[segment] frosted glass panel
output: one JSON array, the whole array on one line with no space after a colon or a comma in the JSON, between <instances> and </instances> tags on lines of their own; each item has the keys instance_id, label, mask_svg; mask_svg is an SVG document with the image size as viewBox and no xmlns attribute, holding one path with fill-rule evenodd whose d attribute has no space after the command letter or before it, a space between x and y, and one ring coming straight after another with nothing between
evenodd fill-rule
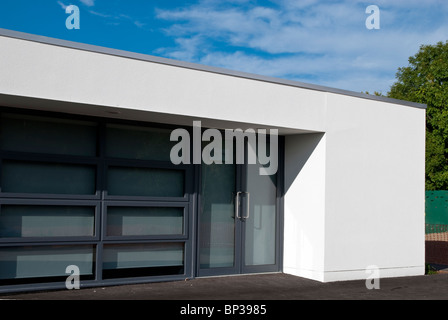
<instances>
[{"instance_id":1,"label":"frosted glass panel","mask_svg":"<svg viewBox=\"0 0 448 320\"><path fill-rule=\"evenodd\" d=\"M0 149L10 151L15 151L35 153L41 153L88 156L95 156L97 148L97 128L95 123L65 119L60 119L45 117L3 113L0 116Z\"/></svg>"},{"instance_id":2,"label":"frosted glass panel","mask_svg":"<svg viewBox=\"0 0 448 320\"><path fill-rule=\"evenodd\" d=\"M276 175L266 176L268 175L259 175L259 171L260 165L256 164L247 166L247 188L250 193L249 219L245 219L245 265L262 265L275 264L276 232Z\"/></svg>"},{"instance_id":3,"label":"frosted glass panel","mask_svg":"<svg viewBox=\"0 0 448 320\"><path fill-rule=\"evenodd\" d=\"M143 168L113 167L109 167L107 189L109 195L132 196L170 197L184 197L184 171L180 170L157 169L151 168Z\"/></svg>"},{"instance_id":4,"label":"frosted glass panel","mask_svg":"<svg viewBox=\"0 0 448 320\"><path fill-rule=\"evenodd\" d=\"M107 236L127 236L160 235L179 235L183 234L183 214L184 208L136 207L108 207L107 214Z\"/></svg>"},{"instance_id":5,"label":"frosted glass panel","mask_svg":"<svg viewBox=\"0 0 448 320\"><path fill-rule=\"evenodd\" d=\"M34 206L12 205L2 205L0 212L0 238L23 237L50 237L73 236L94 236L95 207L59 206Z\"/></svg>"},{"instance_id":6,"label":"frosted glass panel","mask_svg":"<svg viewBox=\"0 0 448 320\"><path fill-rule=\"evenodd\" d=\"M184 243L150 243L148 244L118 244L104 245L103 254L103 279L117 278L137 277L163 275L182 274L184 271Z\"/></svg>"},{"instance_id":7,"label":"frosted glass panel","mask_svg":"<svg viewBox=\"0 0 448 320\"><path fill-rule=\"evenodd\" d=\"M183 243L154 243L152 244L129 244L109 245L105 245L103 251L103 269L135 268L148 267L173 266L183 265Z\"/></svg>"},{"instance_id":8,"label":"frosted glass panel","mask_svg":"<svg viewBox=\"0 0 448 320\"><path fill-rule=\"evenodd\" d=\"M170 161L170 154L171 148L178 142L174 141L170 141L171 130L167 129L152 128L135 126L129 126L113 124L109 124L107 127L106 150L106 154L110 157L132 159L157 160L162 161Z\"/></svg>"},{"instance_id":9,"label":"frosted glass panel","mask_svg":"<svg viewBox=\"0 0 448 320\"><path fill-rule=\"evenodd\" d=\"M39 277L69 276L65 272L67 266L71 265L75 265L79 267L82 281L82 275L92 275L94 266L94 246L86 245L84 246L53 246L21 247L12 247L0 248L0 279L34 278Z\"/></svg>"},{"instance_id":10,"label":"frosted glass panel","mask_svg":"<svg viewBox=\"0 0 448 320\"><path fill-rule=\"evenodd\" d=\"M235 243L234 195L235 189L235 165L225 164L202 165L202 188L200 218L200 268L230 267L234 267Z\"/></svg>"},{"instance_id":11,"label":"frosted glass panel","mask_svg":"<svg viewBox=\"0 0 448 320\"><path fill-rule=\"evenodd\" d=\"M1 182L2 192L23 193L69 194L80 195L93 195L96 191L96 170L95 166L83 165L77 165L58 163L47 163L3 160L1 171Z\"/></svg>"}]
</instances>

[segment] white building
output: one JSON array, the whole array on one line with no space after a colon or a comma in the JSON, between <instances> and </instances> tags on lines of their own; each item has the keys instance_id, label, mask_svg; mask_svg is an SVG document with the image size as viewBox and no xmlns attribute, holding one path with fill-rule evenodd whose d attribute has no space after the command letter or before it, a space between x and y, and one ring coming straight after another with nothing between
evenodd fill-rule
<instances>
[{"instance_id":1,"label":"white building","mask_svg":"<svg viewBox=\"0 0 448 320\"><path fill-rule=\"evenodd\" d=\"M424 229L425 105L279 79L204 66L4 30L0 31L0 291L65 288L66 266L79 266L81 286L87 286L181 279L211 275L263 272L283 272L324 282L367 278L366 267L377 266L381 277L424 275ZM258 165L236 164L173 164L168 155L174 143L168 138L174 129L183 128L192 133L193 121L200 121L202 128L233 129L279 129L279 166L275 176L258 175Z\"/></svg>"}]
</instances>

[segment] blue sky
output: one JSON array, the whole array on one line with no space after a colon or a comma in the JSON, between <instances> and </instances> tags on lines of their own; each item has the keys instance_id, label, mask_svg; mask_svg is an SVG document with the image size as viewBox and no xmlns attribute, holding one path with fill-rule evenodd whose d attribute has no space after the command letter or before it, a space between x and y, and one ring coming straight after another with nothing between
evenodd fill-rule
<instances>
[{"instance_id":1,"label":"blue sky","mask_svg":"<svg viewBox=\"0 0 448 320\"><path fill-rule=\"evenodd\" d=\"M253 73L316 84L354 91L379 91L385 95L395 80L396 69L407 65L409 56L414 55L422 44L431 44L448 40L448 0L387 0L369 1L347 0L338 1L322 0L235 0L227 1L203 0L0 0L0 28L8 29L96 45ZM64 11L67 5L77 5L80 10L80 29L67 30L65 23L69 15ZM365 22L369 16L365 9L370 5L377 5L380 10L380 29L367 30Z\"/></svg>"}]
</instances>

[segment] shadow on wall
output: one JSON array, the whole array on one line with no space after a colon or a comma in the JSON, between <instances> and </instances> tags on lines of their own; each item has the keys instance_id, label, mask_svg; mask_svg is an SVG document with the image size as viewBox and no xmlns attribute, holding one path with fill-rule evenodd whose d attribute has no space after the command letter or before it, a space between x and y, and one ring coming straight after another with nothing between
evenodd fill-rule
<instances>
[{"instance_id":1,"label":"shadow on wall","mask_svg":"<svg viewBox=\"0 0 448 320\"><path fill-rule=\"evenodd\" d=\"M324 137L325 133L311 133L307 134L301 134L287 137L287 151L288 155L285 159L285 168L288 168L287 175L285 171L285 194L286 194L296 178L300 173L306 164L316 148L319 144L323 137Z\"/></svg>"},{"instance_id":2,"label":"shadow on wall","mask_svg":"<svg viewBox=\"0 0 448 320\"><path fill-rule=\"evenodd\" d=\"M324 133L308 133L286 136L285 142L285 175L284 186L285 190L284 229L284 272L320 281L324 280L323 276L324 228L325 198L325 144Z\"/></svg>"}]
</instances>

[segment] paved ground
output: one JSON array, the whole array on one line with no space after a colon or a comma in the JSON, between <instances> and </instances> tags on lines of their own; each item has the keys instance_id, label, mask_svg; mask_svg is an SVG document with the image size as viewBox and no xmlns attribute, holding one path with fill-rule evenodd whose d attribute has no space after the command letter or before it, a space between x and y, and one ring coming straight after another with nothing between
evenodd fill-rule
<instances>
[{"instance_id":1,"label":"paved ground","mask_svg":"<svg viewBox=\"0 0 448 320\"><path fill-rule=\"evenodd\" d=\"M29 300L183 300L285 300L399 300L448 300L448 273L443 273L414 277L388 278L380 279L380 289L367 289L365 280L324 283L279 273L276 274L264 274L205 278L200 278L184 281L103 287L71 290L23 293L6 295L0 293L0 299Z\"/></svg>"}]
</instances>

